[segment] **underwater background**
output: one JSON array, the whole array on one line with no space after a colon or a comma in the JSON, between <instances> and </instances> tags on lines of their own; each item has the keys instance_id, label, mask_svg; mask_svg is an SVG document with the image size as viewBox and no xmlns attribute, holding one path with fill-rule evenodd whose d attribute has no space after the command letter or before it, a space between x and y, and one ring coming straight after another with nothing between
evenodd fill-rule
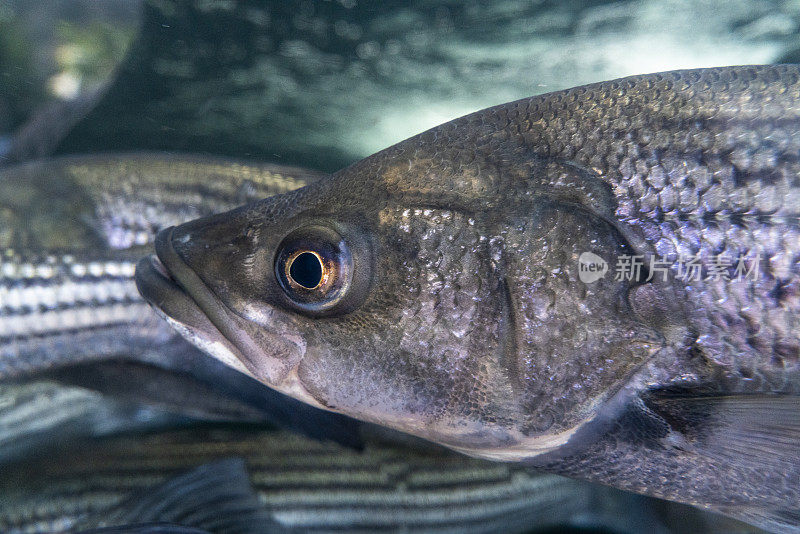
<instances>
[{"instance_id":1,"label":"underwater background","mask_svg":"<svg viewBox=\"0 0 800 534\"><path fill-rule=\"evenodd\" d=\"M147 149L188 151L272 161L331 171L442 122L485 107L536 94L627 75L681 68L800 61L800 2L796 0L735 1L725 0L573 0L425 1L301 0L264 1L242 0L107 0L99 3L86 0L3 0L0 6L0 152L5 146L6 161L42 154ZM37 113L48 126L28 125L26 136L11 147L11 133Z\"/></svg>"},{"instance_id":2,"label":"underwater background","mask_svg":"<svg viewBox=\"0 0 800 534\"><path fill-rule=\"evenodd\" d=\"M235 0L0 0L0 166L47 156L147 150L186 152L300 166L326 172L334 171L387 146L466 113L519 98L627 75L682 68L800 61L800 0L733 1L729 0L582 0L493 1ZM664 504L660 514L674 531L751 532L757 530L678 505ZM100 413L102 433L136 430L131 422L143 416ZM91 394L92 409L106 402Z\"/></svg>"}]
</instances>

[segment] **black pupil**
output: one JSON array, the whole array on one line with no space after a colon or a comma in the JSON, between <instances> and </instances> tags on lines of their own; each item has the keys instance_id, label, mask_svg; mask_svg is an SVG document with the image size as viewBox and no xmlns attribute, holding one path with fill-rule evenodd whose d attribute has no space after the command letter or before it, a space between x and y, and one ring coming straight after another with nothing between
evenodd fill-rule
<instances>
[{"instance_id":1,"label":"black pupil","mask_svg":"<svg viewBox=\"0 0 800 534\"><path fill-rule=\"evenodd\" d=\"M296 257L290 266L289 273L292 279L301 286L308 289L312 289L319 285L322 279L322 266L317 256L309 252L303 252Z\"/></svg>"}]
</instances>

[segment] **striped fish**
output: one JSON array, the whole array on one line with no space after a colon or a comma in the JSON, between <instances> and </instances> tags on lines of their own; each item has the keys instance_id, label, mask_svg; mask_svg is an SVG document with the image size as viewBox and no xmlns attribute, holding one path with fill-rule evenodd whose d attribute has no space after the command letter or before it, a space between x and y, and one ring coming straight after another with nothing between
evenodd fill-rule
<instances>
[{"instance_id":1,"label":"striped fish","mask_svg":"<svg viewBox=\"0 0 800 534\"><path fill-rule=\"evenodd\" d=\"M104 524L104 518L114 516L154 488L196 466L223 458L244 458L252 484L272 523L279 525L277 532L362 532L385 531L422 532L527 532L552 526L589 526L619 532L673 532L655 517L656 501L552 475L535 473L521 467L470 459L437 449L424 450L373 443L359 451L281 431L235 430L214 427L153 434L145 437L125 437L74 446L33 463L22 463L6 468L0 491L0 531L8 534L67 531ZM698 532L708 531L710 517L681 506L677 513L686 514L686 521ZM755 532L748 527L727 523L728 532Z\"/></svg>"},{"instance_id":2,"label":"striped fish","mask_svg":"<svg viewBox=\"0 0 800 534\"><path fill-rule=\"evenodd\" d=\"M134 259L140 257L158 229L202 215L230 208L253 199L289 191L317 178L315 173L291 167L255 165L197 157L160 154L133 154L62 158L25 164L0 170L0 378L18 376L71 362L110 357L160 358L163 345L177 339L140 298L133 283Z\"/></svg>"},{"instance_id":3,"label":"striped fish","mask_svg":"<svg viewBox=\"0 0 800 534\"><path fill-rule=\"evenodd\" d=\"M49 532L98 526L132 498L202 463L233 456L246 459L253 484L271 517L287 530L520 531L557 524L593 524L633 532L646 525L653 532L667 532L649 517L644 499L549 475L537 475L516 467L465 459L448 453L420 451L367 438L363 450L308 439L286 432L192 431L117 440L59 452L52 449L81 437L185 423L185 419L118 401L81 389L43 381L18 385L0 384L0 532ZM23 379L46 369L77 370L77 375L110 378L97 371L115 357L113 371L127 373L116 384L143 388L143 395L152 397L156 366L190 372L193 379L225 383L250 405L302 416L302 430L342 440L354 430L315 416L313 409L277 402L266 389L204 356L168 331L132 290L131 261L161 227L302 185L316 175L293 169L248 165L186 157L145 154L59 159L0 170L0 377ZM186 411L202 399L202 391L190 397L182 385L172 409ZM149 364L138 367L123 366L121 360ZM32 461L20 461L34 451L38 454ZM158 389L175 391L173 382ZM286 416L276 421L286 427Z\"/></svg>"}]
</instances>

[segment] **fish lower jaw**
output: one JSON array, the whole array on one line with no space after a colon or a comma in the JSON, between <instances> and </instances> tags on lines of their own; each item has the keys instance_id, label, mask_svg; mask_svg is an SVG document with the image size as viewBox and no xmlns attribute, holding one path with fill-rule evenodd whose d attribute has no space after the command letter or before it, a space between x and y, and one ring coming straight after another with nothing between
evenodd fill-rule
<instances>
[{"instance_id":1,"label":"fish lower jaw","mask_svg":"<svg viewBox=\"0 0 800 534\"><path fill-rule=\"evenodd\" d=\"M262 377L258 376L245 365L241 356L223 342L211 340L196 332L191 328L173 319L159 310L156 311L185 339L206 353L224 364L253 378L279 392L305 403L321 409L330 410L314 398L302 384L297 373L297 367L293 368L277 386L272 386Z\"/></svg>"},{"instance_id":2,"label":"fish lower jaw","mask_svg":"<svg viewBox=\"0 0 800 534\"><path fill-rule=\"evenodd\" d=\"M252 374L233 351L222 342L210 340L196 332L191 328L165 314L160 310L155 308L157 313L163 317L169 325L185 339L203 351L224 364L243 373L252 377Z\"/></svg>"}]
</instances>

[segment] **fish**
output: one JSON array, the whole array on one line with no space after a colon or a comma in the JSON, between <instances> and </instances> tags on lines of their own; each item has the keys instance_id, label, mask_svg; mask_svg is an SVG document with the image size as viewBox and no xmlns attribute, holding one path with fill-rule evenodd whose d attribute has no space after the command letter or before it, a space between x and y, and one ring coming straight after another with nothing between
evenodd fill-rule
<instances>
[{"instance_id":1,"label":"fish","mask_svg":"<svg viewBox=\"0 0 800 534\"><path fill-rule=\"evenodd\" d=\"M150 250L157 229L230 208L252 200L295 189L319 178L319 173L305 169L183 154L147 153L124 153L44 159L0 169L0 382L44 381L39 385L8 389L2 393L14 408L18 400L57 394L80 413L90 393L55 388L50 381L87 387L117 399L167 409L176 414L204 419L268 423L357 447L360 442L354 422L313 409L262 387L255 381L208 358L164 324L137 293L133 279L135 261ZM3 455L24 451L35 434L47 442L52 429L44 423L59 419L61 436L90 429L92 424L78 424L66 410L53 415L38 411L38 403L19 402L20 413L8 416L0 438ZM134 410L129 404L116 410Z\"/></svg>"},{"instance_id":2,"label":"fish","mask_svg":"<svg viewBox=\"0 0 800 534\"><path fill-rule=\"evenodd\" d=\"M437 447L409 447L374 440L360 452L328 441L313 440L287 431L207 426L176 430L163 430L143 436L118 436L86 443L78 442L42 457L3 466L0 529L7 534L132 528L145 522L165 522L173 527L194 528L221 532L207 523L211 516L219 526L233 520L249 533L268 526L268 532L394 531L421 532L527 532L583 527L619 533L649 532L665 534L687 528L695 532L755 533L753 528L673 504L674 515L683 517L684 524L676 523L655 500L553 475L536 472L522 466L470 459ZM230 516L231 508L247 511L247 523ZM237 507L230 506L220 494L235 493ZM218 489L234 486L236 493ZM192 515L186 510L203 510Z\"/></svg>"},{"instance_id":3,"label":"fish","mask_svg":"<svg viewBox=\"0 0 800 534\"><path fill-rule=\"evenodd\" d=\"M313 515L318 531L358 518L363 522L384 508L371 502L355 507L361 495L374 494L375 487L336 485L345 498L331 509L308 501L331 487L329 478L344 477L352 465L346 462L331 472L332 458L370 460L365 469L379 474L395 465L392 454L404 459L403 468L410 468L421 454L419 445L374 428L328 417L263 387L251 379L200 355L199 351L158 322L131 289L131 258L151 242L155 229L191 218L192 213L225 209L250 199L273 193L269 187L252 186L242 179L254 166L231 161L173 155L139 153L51 159L0 171L4 244L1 324L16 324L16 338L4 340L4 383L0 383L0 480L8 519L0 531L54 531L69 525L92 532L198 532L196 528L125 514L130 507L154 502L152 495L164 496L160 484L201 463L219 460L214 453L242 455L257 447L262 433L234 435L224 439L241 442L221 452L220 435L191 435L193 454L180 453L181 462L155 456L143 459L111 490L108 482L129 459L102 455L95 440L115 434L151 433L167 427L184 427L194 420L119 400L126 398L201 418L271 423L327 443L329 453L321 463L307 461L295 474L279 472L275 478L285 482L287 476L305 480L306 485L288 484L303 497L287 512L306 520ZM511 507L530 505L513 524L516 531L566 520L586 526L606 525L613 531L678 532L687 510L673 507L667 530L651 517L660 504L557 477L536 475L539 481L527 487ZM508 510L509 502L488 503L476 522L474 509L500 489L519 486L519 480L490 465L472 472L471 461L459 473L473 473L486 484L478 487L459 479L470 495L469 502L452 501L449 531L467 522L474 530L509 527L509 518L491 516L493 507ZM286 440L286 447L315 459L316 441L296 437L284 430L277 434L264 432L260 463L275 462L276 439ZM385 515L380 526L389 530L410 524L416 531L426 531L434 519L409 520L426 511L413 504L397 516ZM455 459L437 471L438 461L427 461L417 468L436 484L454 477ZM689 514L694 531L710 532L727 528L723 519ZM165 450L163 437L138 442L138 437L125 441L141 455ZM85 461L77 471L74 458L58 450L88 436L94 441L79 446ZM76 211L43 209L58 198L72 198ZM387 494L397 512L407 490L400 483ZM454 489L449 485L440 489L429 487L418 499L439 498ZM80 303L62 299L54 307L53 296L81 294ZM65 381L103 391L105 395L70 386ZM82 310L85 320L77 326L72 318ZM58 320L46 320L47 311L59 311ZM119 504L107 507L110 494ZM271 488L279 500L280 490L275 483ZM62 477L64 465L74 470ZM98 511L87 518L87 507ZM36 463L49 457L44 468Z\"/></svg>"},{"instance_id":4,"label":"fish","mask_svg":"<svg viewBox=\"0 0 800 534\"><path fill-rule=\"evenodd\" d=\"M419 134L300 189L158 232L154 254L136 264L136 283L141 294L182 335L215 358L277 390L312 405L406 432L476 457L516 463L720 512L775 532L800 532L800 65L766 65L684 70L634 76L531 97L478 111Z\"/></svg>"},{"instance_id":5,"label":"fish","mask_svg":"<svg viewBox=\"0 0 800 534\"><path fill-rule=\"evenodd\" d=\"M253 199L296 188L315 178L314 172L288 167L267 166L192 156L141 153L59 158L28 163L0 170L0 378L8 378L72 361L86 361L91 351L107 356L129 352L147 353L147 349L160 346L177 337L159 321L139 295L133 282L135 261L148 249L158 229L200 216L228 209Z\"/></svg>"}]
</instances>

